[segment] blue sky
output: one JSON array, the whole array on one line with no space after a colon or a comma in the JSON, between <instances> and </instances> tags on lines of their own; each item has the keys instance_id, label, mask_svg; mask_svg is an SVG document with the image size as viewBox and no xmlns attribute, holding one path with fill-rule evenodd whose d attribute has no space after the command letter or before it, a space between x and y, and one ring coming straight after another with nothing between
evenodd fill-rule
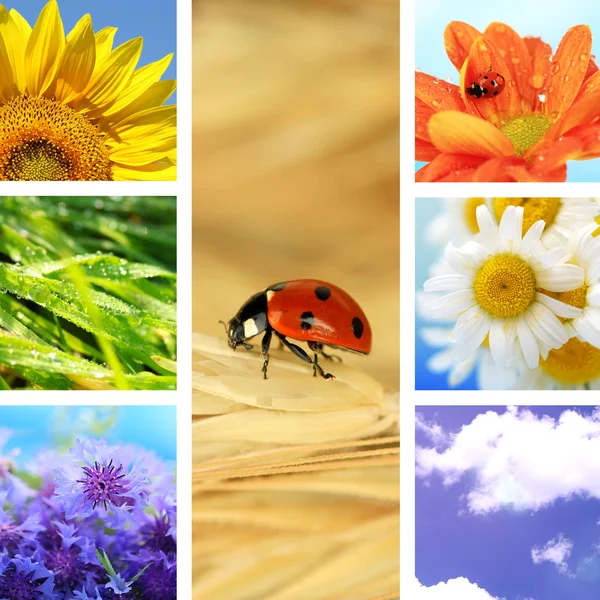
<instances>
[{"instance_id":1,"label":"blue sky","mask_svg":"<svg viewBox=\"0 0 600 600\"><path fill-rule=\"evenodd\" d=\"M6 452L18 447L21 451L19 461L24 463L40 449L53 444L53 431L58 429L61 433L68 433L78 429L78 424L96 410L98 415L105 414L114 407L72 407L65 409L69 411L63 416L64 407L28 406L0 406L0 427L12 429L13 435L5 448ZM111 443L132 443L154 451L165 460L176 460L176 408L168 406L118 406L116 425L104 435Z\"/></svg>"},{"instance_id":2,"label":"blue sky","mask_svg":"<svg viewBox=\"0 0 600 600\"><path fill-rule=\"evenodd\" d=\"M58 0L59 8L66 32L70 31L79 19L86 13L91 14L94 31L110 26L118 28L115 38L115 47L128 40L137 37L144 37L144 44L139 66L153 62L176 50L176 0ZM12 3L8 1L3 4L8 8L14 8L24 16L32 26L47 0L27 0ZM176 55L164 75L162 79L176 79Z\"/></svg>"},{"instance_id":3,"label":"blue sky","mask_svg":"<svg viewBox=\"0 0 600 600\"><path fill-rule=\"evenodd\" d=\"M446 79L450 78L455 85L459 80L458 73L446 55L443 42L443 32L449 21L462 21L470 24L482 32L490 22L501 21L509 25L522 36L542 37L555 50L560 40L569 27L579 24L586 24L590 26L594 35L593 52L600 57L600 48L598 41L600 34L600 13L597 2L593 0L573 0L568 3L568 10L561 9L559 4L532 2L524 2L520 0L504 0L500 2L483 1L479 2L466 1L450 2L446 0L422 0L415 3L416 43L415 53L416 67L427 73ZM572 161L568 163L568 181L599 181L600 158L592 161ZM425 163L417 163L418 169Z\"/></svg>"},{"instance_id":4,"label":"blue sky","mask_svg":"<svg viewBox=\"0 0 600 600\"><path fill-rule=\"evenodd\" d=\"M594 407L522 407L508 411L506 407L438 407L418 407L416 439L417 448L416 511L416 575L423 588L419 599L435 600L452 597L449 590L458 588L458 578L465 578L460 600L568 600L597 600L600 581L600 414Z\"/></svg>"}]
</instances>

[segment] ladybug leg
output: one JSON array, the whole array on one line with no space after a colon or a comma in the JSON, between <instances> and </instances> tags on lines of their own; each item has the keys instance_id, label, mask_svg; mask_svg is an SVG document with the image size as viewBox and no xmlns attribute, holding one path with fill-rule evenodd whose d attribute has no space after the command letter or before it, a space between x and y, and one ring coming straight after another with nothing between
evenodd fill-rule
<instances>
[{"instance_id":1,"label":"ladybug leg","mask_svg":"<svg viewBox=\"0 0 600 600\"><path fill-rule=\"evenodd\" d=\"M322 368L318 363L318 353L314 352L313 371L313 376L317 377L316 376L317 372L325 379L330 379L335 378L332 374L328 373L325 373Z\"/></svg>"},{"instance_id":2,"label":"ladybug leg","mask_svg":"<svg viewBox=\"0 0 600 600\"><path fill-rule=\"evenodd\" d=\"M263 359L263 365L262 370L264 379L267 379L267 369L269 362L269 349L272 337L272 329L267 327L265 334L262 339L261 346L261 352Z\"/></svg>"},{"instance_id":3,"label":"ladybug leg","mask_svg":"<svg viewBox=\"0 0 600 600\"><path fill-rule=\"evenodd\" d=\"M330 360L336 360L341 364L342 360L339 356L335 355L331 355L324 352L322 343L312 342L308 342L309 348L315 352L321 354L325 359Z\"/></svg>"},{"instance_id":4,"label":"ladybug leg","mask_svg":"<svg viewBox=\"0 0 600 600\"><path fill-rule=\"evenodd\" d=\"M277 332L274 332L286 348L287 348L295 355L302 360L313 365L313 375L316 376L317 372L326 379L334 378L334 376L328 373L324 373L317 361L317 355L315 352L315 357L313 361L306 352L300 347L290 342L283 336Z\"/></svg>"}]
</instances>

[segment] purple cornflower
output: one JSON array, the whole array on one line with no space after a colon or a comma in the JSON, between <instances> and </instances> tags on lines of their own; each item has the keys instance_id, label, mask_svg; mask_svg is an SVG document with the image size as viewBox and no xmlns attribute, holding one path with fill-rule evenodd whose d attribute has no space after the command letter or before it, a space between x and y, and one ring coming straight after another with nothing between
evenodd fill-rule
<instances>
[{"instance_id":1,"label":"purple cornflower","mask_svg":"<svg viewBox=\"0 0 600 600\"><path fill-rule=\"evenodd\" d=\"M57 597L54 592L53 575L39 560L33 561L29 558L15 557L3 566L0 566L0 597L4 600L40 600L44 598L56 599Z\"/></svg>"},{"instance_id":2,"label":"purple cornflower","mask_svg":"<svg viewBox=\"0 0 600 600\"><path fill-rule=\"evenodd\" d=\"M64 469L56 469L55 488L55 496L65 513L66 518L86 517L98 510L108 524L120 526L133 518L133 508L147 506L147 495L144 487L149 483L146 469L141 467L143 459L132 465L120 462L119 447L110 447L105 439L98 440L89 439L82 442L77 439L75 448L71 449L70 453L79 469L76 480Z\"/></svg>"}]
</instances>

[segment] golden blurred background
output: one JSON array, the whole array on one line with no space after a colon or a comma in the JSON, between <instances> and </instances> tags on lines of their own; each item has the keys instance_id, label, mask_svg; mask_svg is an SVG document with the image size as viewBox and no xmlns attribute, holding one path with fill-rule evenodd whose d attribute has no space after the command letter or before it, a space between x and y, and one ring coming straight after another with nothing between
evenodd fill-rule
<instances>
[{"instance_id":1,"label":"golden blurred background","mask_svg":"<svg viewBox=\"0 0 600 600\"><path fill-rule=\"evenodd\" d=\"M194 2L193 207L193 331L225 337L218 319L229 320L250 295L277 281L299 278L323 279L342 287L358 301L372 325L374 340L371 356L342 355L345 361L365 370L393 390L399 389L399 163L398 148L399 106L398 1L392 0L206 0Z\"/></svg>"}]
</instances>

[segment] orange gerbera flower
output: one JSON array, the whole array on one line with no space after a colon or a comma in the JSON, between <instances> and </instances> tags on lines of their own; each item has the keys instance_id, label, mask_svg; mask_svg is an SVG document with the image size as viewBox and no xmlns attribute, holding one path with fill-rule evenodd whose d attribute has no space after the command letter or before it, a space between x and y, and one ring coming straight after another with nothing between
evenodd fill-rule
<instances>
[{"instance_id":1,"label":"orange gerbera flower","mask_svg":"<svg viewBox=\"0 0 600 600\"><path fill-rule=\"evenodd\" d=\"M538 38L522 38L508 26L498 22L490 24L482 34L466 23L452 21L445 30L444 41L447 54L460 73L460 85L456 86L420 72L416 72L416 160L430 162L416 173L416 181L564 181L566 177L566 161L600 158L600 73L591 54L592 37L589 27L581 25L570 28L561 41L553 57L550 46ZM479 98L465 91L488 72L502 74L506 85L497 96Z\"/></svg>"}]
</instances>

